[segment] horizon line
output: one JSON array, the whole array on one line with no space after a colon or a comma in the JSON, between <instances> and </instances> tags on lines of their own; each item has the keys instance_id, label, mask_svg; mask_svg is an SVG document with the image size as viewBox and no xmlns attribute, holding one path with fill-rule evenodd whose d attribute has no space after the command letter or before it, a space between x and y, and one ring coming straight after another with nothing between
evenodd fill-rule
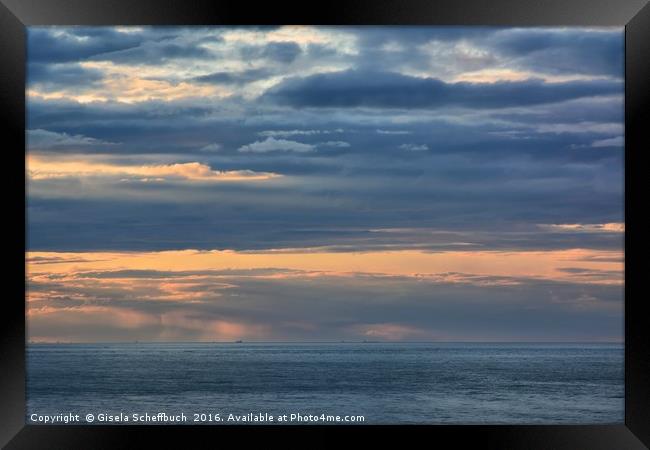
<instances>
[{"instance_id":1,"label":"horizon line","mask_svg":"<svg viewBox=\"0 0 650 450\"><path fill-rule=\"evenodd\" d=\"M280 340L276 341L272 340L263 341L259 340L245 340L214 341L207 340L195 341L154 341L148 340L142 341L138 340L116 341L26 341L26 344L32 345L45 344L338 344L342 343L357 344L363 343L376 344L434 344L438 343L459 344L625 344L625 340L579 341L564 340L552 341L514 340L498 340L494 341L486 340L472 340L468 341L456 340L343 340L315 340L311 341L299 340Z\"/></svg>"}]
</instances>

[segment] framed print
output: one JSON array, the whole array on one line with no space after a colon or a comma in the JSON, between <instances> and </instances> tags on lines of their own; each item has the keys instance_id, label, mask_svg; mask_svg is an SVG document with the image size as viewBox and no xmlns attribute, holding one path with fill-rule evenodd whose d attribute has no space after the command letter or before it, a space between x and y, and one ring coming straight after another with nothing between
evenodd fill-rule
<instances>
[{"instance_id":1,"label":"framed print","mask_svg":"<svg viewBox=\"0 0 650 450\"><path fill-rule=\"evenodd\" d=\"M256 8L237 2L101 1L1 1L2 113L8 132L9 222L19 225L8 237L8 279L14 290L3 303L3 395L2 444L9 448L130 448L161 444L207 446L222 438L298 436L335 443L333 432L379 438L389 434L489 448L640 449L649 445L648 335L638 272L643 228L638 197L642 182L640 155L647 146L650 7L641 2L491 2L489 10L480 2L336 2L316 7L272 4Z\"/></svg>"}]
</instances>

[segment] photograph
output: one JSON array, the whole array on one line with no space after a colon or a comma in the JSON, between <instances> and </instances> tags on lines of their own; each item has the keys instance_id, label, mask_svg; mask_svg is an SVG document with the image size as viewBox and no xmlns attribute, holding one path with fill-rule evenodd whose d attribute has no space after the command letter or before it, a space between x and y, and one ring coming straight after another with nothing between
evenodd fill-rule
<instances>
[{"instance_id":1,"label":"photograph","mask_svg":"<svg viewBox=\"0 0 650 450\"><path fill-rule=\"evenodd\" d=\"M209 449L232 442L240 446L338 447L343 442L427 442L443 448L506 450L642 450L650 447L650 337L641 281L645 240L643 153L649 148L650 6L646 0L437 0L345 0L314 4L276 2L253 5L237 0L0 0L0 119L6 151L5 278L9 287L0 313L0 449L9 450Z\"/></svg>"},{"instance_id":2,"label":"photograph","mask_svg":"<svg viewBox=\"0 0 650 450\"><path fill-rule=\"evenodd\" d=\"M26 30L26 424L70 425L425 424L624 424L624 153L625 31L621 27L350 26L29 26Z\"/></svg>"}]
</instances>

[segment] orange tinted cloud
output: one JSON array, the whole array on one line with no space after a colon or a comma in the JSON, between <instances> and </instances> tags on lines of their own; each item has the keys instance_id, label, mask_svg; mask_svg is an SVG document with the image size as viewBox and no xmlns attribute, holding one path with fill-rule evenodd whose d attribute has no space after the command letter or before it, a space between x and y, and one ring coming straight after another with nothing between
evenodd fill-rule
<instances>
[{"instance_id":1,"label":"orange tinted cloud","mask_svg":"<svg viewBox=\"0 0 650 450\"><path fill-rule=\"evenodd\" d=\"M230 341L238 339L264 339L271 335L269 327L262 324L250 324L239 321L198 317L190 311L185 310L164 312L147 312L121 307L86 305L81 307L69 308L32 308L28 310L29 327L28 332L30 340L34 342L77 341L79 336L70 335L69 330L78 329L82 324L84 329L97 329L95 334L86 332L82 340L100 341L114 339L123 340L119 334L127 336L133 332L134 336L143 335L150 341L171 341L179 339L185 339L190 336L197 341Z\"/></svg>"},{"instance_id":2,"label":"orange tinted cloud","mask_svg":"<svg viewBox=\"0 0 650 450\"><path fill-rule=\"evenodd\" d=\"M528 317L530 308L542 311L547 308L568 314L617 313L622 308L617 299L623 280L622 252L583 250L520 252L460 252L383 251L350 253L305 252L299 251L245 253L233 251L96 252L88 253L29 252L27 264L27 306L29 339L40 341L165 340L230 341L238 339L255 340L274 340L298 336L309 339L326 333L372 340L419 340L442 339L459 335L434 324L393 322L394 307L423 308L435 316L444 308L472 308L474 318L500 308L508 314L518 307ZM321 300L333 303L324 311L321 306Z\"/></svg>"},{"instance_id":3,"label":"orange tinted cloud","mask_svg":"<svg viewBox=\"0 0 650 450\"><path fill-rule=\"evenodd\" d=\"M164 101L172 101L191 98L201 98L212 97L216 98L227 97L233 93L221 87L200 85L185 82L175 83L163 80L156 80L140 78L133 67L129 67L117 76L112 76L107 78L100 89L95 88L82 90L75 86L65 90L49 91L43 91L36 89L27 90L28 97L46 100L65 99L82 103L116 101L130 104L140 102L157 100ZM86 67L96 67L107 70L106 64L96 63L85 63ZM116 71L115 67L109 66L107 72Z\"/></svg>"},{"instance_id":4,"label":"orange tinted cloud","mask_svg":"<svg viewBox=\"0 0 650 450\"><path fill-rule=\"evenodd\" d=\"M559 224L539 225L543 228L555 231L591 232L612 232L621 233L625 232L625 224L614 222L613 223L591 224L581 224L577 223L571 224Z\"/></svg>"},{"instance_id":5,"label":"orange tinted cloud","mask_svg":"<svg viewBox=\"0 0 650 450\"><path fill-rule=\"evenodd\" d=\"M145 181L161 181L169 179L210 182L219 181L260 181L280 177L279 174L246 170L220 171L211 169L208 165L197 162L193 162L161 165L146 165L136 166L112 164L87 161L53 160L43 157L29 156L27 160L27 167L30 179L37 180L74 177L109 176L135 177Z\"/></svg>"},{"instance_id":6,"label":"orange tinted cloud","mask_svg":"<svg viewBox=\"0 0 650 450\"><path fill-rule=\"evenodd\" d=\"M28 257L40 259L41 264L30 266L36 273L44 268L42 261L48 258L56 258L57 264L47 265L47 272L62 274L87 270L113 270L138 269L175 271L190 270L257 269L273 267L301 271L337 273L361 273L406 276L444 275L451 278L456 274L503 277L526 277L577 282L622 284L623 280L623 252L579 249L569 250L500 252L496 251L451 251L435 253L411 250L344 253L316 251L312 252L286 250L280 253L269 252L247 253L225 250L204 251L190 250L153 252L85 253L30 252ZM579 268L585 272L600 271L611 275L603 279L595 280L591 277L581 277L581 272L576 270L566 271L567 266L573 269ZM84 258L92 261L83 262Z\"/></svg>"}]
</instances>

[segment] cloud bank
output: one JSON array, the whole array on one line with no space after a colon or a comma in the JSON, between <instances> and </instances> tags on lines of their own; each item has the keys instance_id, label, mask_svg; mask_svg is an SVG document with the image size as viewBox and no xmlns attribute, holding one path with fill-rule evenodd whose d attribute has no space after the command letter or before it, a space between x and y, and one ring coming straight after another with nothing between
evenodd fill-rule
<instances>
[{"instance_id":1,"label":"cloud bank","mask_svg":"<svg viewBox=\"0 0 650 450\"><path fill-rule=\"evenodd\" d=\"M27 217L29 328L33 340L316 340L320 339L437 340L622 340L624 218L624 29L616 28L376 27L322 26L233 27L29 27L27 33Z\"/></svg>"}]
</instances>

